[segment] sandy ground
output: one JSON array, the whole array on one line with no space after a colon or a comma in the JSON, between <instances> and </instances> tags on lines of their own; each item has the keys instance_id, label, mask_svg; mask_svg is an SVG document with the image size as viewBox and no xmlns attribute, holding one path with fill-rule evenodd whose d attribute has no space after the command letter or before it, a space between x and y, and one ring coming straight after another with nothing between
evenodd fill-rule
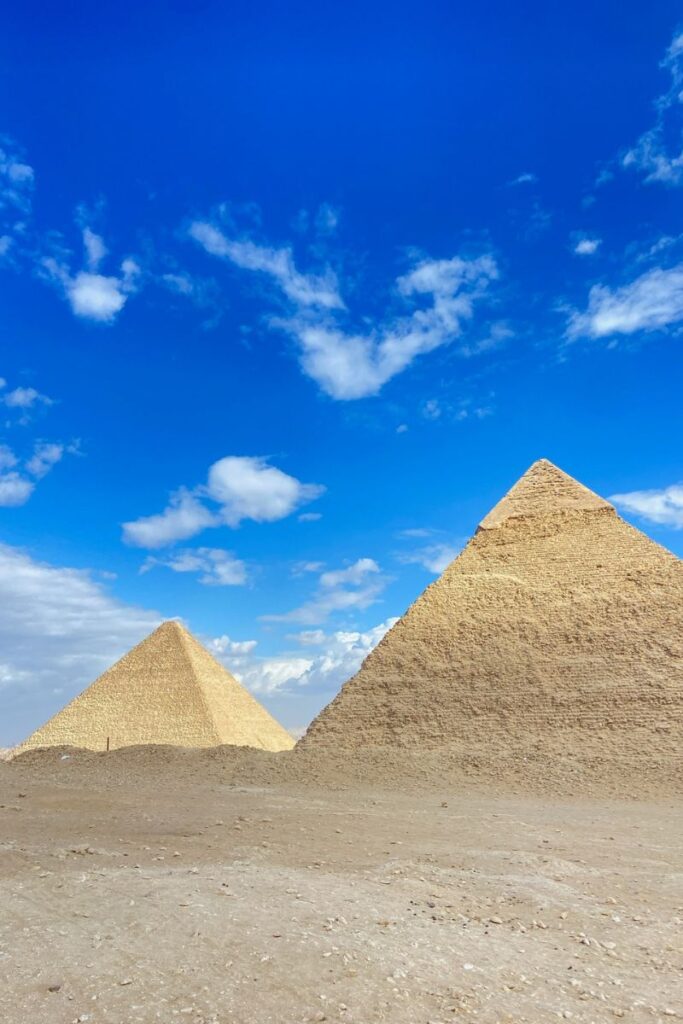
<instances>
[{"instance_id":1,"label":"sandy ground","mask_svg":"<svg viewBox=\"0 0 683 1024\"><path fill-rule=\"evenodd\" d=\"M327 790L297 783L245 784L216 769L163 772L132 763L111 772L102 758L94 765L54 756L0 764L0 1020L5 1024L52 1024L186 1021L190 1024L319 1022L433 1024L469 1019L483 1022L655 1022L683 1018L683 870L680 805L672 800L640 802L510 795L448 789L417 792L345 787Z\"/></svg>"}]
</instances>

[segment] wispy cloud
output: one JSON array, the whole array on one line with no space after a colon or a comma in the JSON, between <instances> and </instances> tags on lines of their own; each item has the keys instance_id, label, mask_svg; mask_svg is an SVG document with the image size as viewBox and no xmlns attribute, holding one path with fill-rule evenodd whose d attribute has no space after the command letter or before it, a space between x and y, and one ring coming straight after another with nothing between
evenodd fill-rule
<instances>
[{"instance_id":1,"label":"wispy cloud","mask_svg":"<svg viewBox=\"0 0 683 1024\"><path fill-rule=\"evenodd\" d=\"M22 241L26 231L27 223L32 211L32 199L35 175L33 169L26 161L20 148L9 138L0 135L0 260L5 259L11 261L17 243Z\"/></svg>"},{"instance_id":2,"label":"wispy cloud","mask_svg":"<svg viewBox=\"0 0 683 1024\"><path fill-rule=\"evenodd\" d=\"M643 274L630 283L619 288L611 289L603 285L595 285L590 289L587 310L582 313L575 312L571 315L567 333L570 338L586 337L601 338L619 334L630 335L640 331L651 332L665 329L680 322L683 318L683 262L669 269L655 268Z\"/></svg>"},{"instance_id":3,"label":"wispy cloud","mask_svg":"<svg viewBox=\"0 0 683 1024\"><path fill-rule=\"evenodd\" d=\"M610 500L622 510L654 523L679 529L683 529L683 482L660 489L643 490L611 495Z\"/></svg>"},{"instance_id":4,"label":"wispy cloud","mask_svg":"<svg viewBox=\"0 0 683 1024\"><path fill-rule=\"evenodd\" d=\"M319 275L308 275L300 273L296 268L291 247L278 248L258 245L252 241L231 239L212 223L197 220L189 228L189 235L211 255L225 259L241 269L261 273L271 278L282 290L287 297L298 306L306 307L310 306L326 309L340 309L344 305L338 291L336 277L330 269Z\"/></svg>"},{"instance_id":5,"label":"wispy cloud","mask_svg":"<svg viewBox=\"0 0 683 1024\"><path fill-rule=\"evenodd\" d=\"M14 744L47 717L159 624L160 618L156 613L127 605L111 597L90 571L53 566L35 559L26 551L0 543L0 646L6 671L3 686L4 712L1 722L0 744Z\"/></svg>"},{"instance_id":6,"label":"wispy cloud","mask_svg":"<svg viewBox=\"0 0 683 1024\"><path fill-rule=\"evenodd\" d=\"M23 387L19 386L7 392L0 393L0 402L9 408L26 410L37 404L52 404L52 400L46 396L41 394L35 389L31 387ZM0 386L4 388L4 381Z\"/></svg>"},{"instance_id":7,"label":"wispy cloud","mask_svg":"<svg viewBox=\"0 0 683 1024\"><path fill-rule=\"evenodd\" d=\"M496 263L489 255L468 260L457 257L447 260L423 260L395 282L398 295L413 306L426 298L430 305L382 322L368 333L357 333L345 330L333 323L301 314L288 320L280 319L274 322L289 333L299 344L301 368L330 396L339 400L351 400L376 395L388 381L404 370L419 356L430 352L458 338L466 321L472 318L475 305L498 275Z\"/></svg>"},{"instance_id":8,"label":"wispy cloud","mask_svg":"<svg viewBox=\"0 0 683 1024\"><path fill-rule=\"evenodd\" d=\"M214 463L209 469L207 483L191 489L181 488L171 495L168 506L160 513L123 523L124 541L135 546L150 548L157 548L194 536L206 528L226 525L235 528L244 520L259 522L270 522L285 518L301 506L319 497L326 489L320 484L305 484L270 464L264 457L228 456Z\"/></svg>"},{"instance_id":9,"label":"wispy cloud","mask_svg":"<svg viewBox=\"0 0 683 1024\"><path fill-rule=\"evenodd\" d=\"M683 33L678 32L674 37L660 66L670 75L670 87L655 102L655 123L653 127L641 135L634 147L627 152L622 159L623 166L637 170L645 175L644 180L649 183L658 183L670 186L679 186L683 184Z\"/></svg>"},{"instance_id":10,"label":"wispy cloud","mask_svg":"<svg viewBox=\"0 0 683 1024\"><path fill-rule=\"evenodd\" d=\"M27 215L31 209L31 202L35 176L33 168L26 162L20 149L13 140L3 136L0 140L0 210L4 218L12 218L18 215Z\"/></svg>"},{"instance_id":11,"label":"wispy cloud","mask_svg":"<svg viewBox=\"0 0 683 1024\"><path fill-rule=\"evenodd\" d=\"M303 274L297 270L290 247L277 249L227 237L216 225L203 221L192 224L190 234L209 254L226 259L242 269L261 272L270 278L295 307L292 317L270 317L270 326L286 331L297 343L301 368L331 397L343 401L376 395L386 383L409 366L414 359L460 337L464 323L473 317L475 304L498 277L497 265L490 254L469 259L458 257L441 260L424 259L395 281L395 294L410 309L406 314L383 318L375 327L358 332L349 329L339 321L346 311L334 273L327 267L322 274Z\"/></svg>"},{"instance_id":12,"label":"wispy cloud","mask_svg":"<svg viewBox=\"0 0 683 1024\"><path fill-rule=\"evenodd\" d=\"M538 182L536 174L529 172L524 172L507 183L509 187L513 187L528 184L534 184Z\"/></svg>"},{"instance_id":13,"label":"wispy cloud","mask_svg":"<svg viewBox=\"0 0 683 1024\"><path fill-rule=\"evenodd\" d=\"M139 571L146 572L157 566L163 566L175 572L198 574L198 582L204 585L219 586L229 586L242 585L247 582L247 569L245 563L236 557L232 552L221 549L202 547L201 548L180 550L165 558L149 556Z\"/></svg>"},{"instance_id":14,"label":"wispy cloud","mask_svg":"<svg viewBox=\"0 0 683 1024\"><path fill-rule=\"evenodd\" d=\"M320 205L317 211L314 222L317 234L324 236L328 236L334 234L339 223L340 216L340 212L338 208L329 203L325 202Z\"/></svg>"},{"instance_id":15,"label":"wispy cloud","mask_svg":"<svg viewBox=\"0 0 683 1024\"><path fill-rule=\"evenodd\" d=\"M287 613L263 616L264 621L297 622L303 625L315 625L324 622L332 613L354 609L365 609L377 601L389 581L381 571L379 566L372 558L362 558L342 569L323 572L319 577L314 595L309 601Z\"/></svg>"},{"instance_id":16,"label":"wispy cloud","mask_svg":"<svg viewBox=\"0 0 683 1024\"><path fill-rule=\"evenodd\" d=\"M43 478L56 464L60 462L67 451L73 454L77 452L78 446L74 444L67 446L61 443L38 441L35 446L33 453L26 463L26 470L37 479Z\"/></svg>"},{"instance_id":17,"label":"wispy cloud","mask_svg":"<svg viewBox=\"0 0 683 1024\"><path fill-rule=\"evenodd\" d=\"M22 462L9 446L4 444L0 446L0 506L13 507L24 505L34 492L37 482L46 476L62 459L66 453L75 454L78 450L78 445L74 443L68 445L60 443L37 441L34 446L32 454Z\"/></svg>"},{"instance_id":18,"label":"wispy cloud","mask_svg":"<svg viewBox=\"0 0 683 1024\"><path fill-rule=\"evenodd\" d=\"M441 574L446 568L457 556L462 548L462 544L456 544L441 542L435 542L409 551L401 552L397 555L398 561L404 564L416 564L421 566L429 572L435 574Z\"/></svg>"},{"instance_id":19,"label":"wispy cloud","mask_svg":"<svg viewBox=\"0 0 683 1024\"><path fill-rule=\"evenodd\" d=\"M24 505L34 493L37 482L46 476L62 459L67 454L78 454L80 445L76 440L69 443L38 439L28 443L32 446L27 451L25 442L20 446L23 450L20 455L7 443L0 443L0 507L16 507ZM51 399L31 387L16 387L7 391L7 382L0 377L0 404L16 416L7 418L5 427L25 426L30 422L32 409L40 405L47 407L53 404Z\"/></svg>"},{"instance_id":20,"label":"wispy cloud","mask_svg":"<svg viewBox=\"0 0 683 1024\"><path fill-rule=\"evenodd\" d=\"M19 386L9 389L5 379L0 377L0 405L10 411L6 426L17 425L24 426L31 422L32 417L39 408L45 409L54 404L53 400L32 387Z\"/></svg>"},{"instance_id":21,"label":"wispy cloud","mask_svg":"<svg viewBox=\"0 0 683 1024\"><path fill-rule=\"evenodd\" d=\"M397 533L397 538L403 541L420 540L429 542L419 546L398 552L396 556L397 560L403 564L415 564L420 565L428 571L435 574L440 574L454 559L462 549L464 542L459 539L444 539L443 531L425 527L403 529Z\"/></svg>"},{"instance_id":22,"label":"wispy cloud","mask_svg":"<svg viewBox=\"0 0 683 1024\"><path fill-rule=\"evenodd\" d=\"M304 687L327 691L336 689L358 671L364 659L398 620L392 617L366 631L339 631L328 634L321 630L305 631L292 638L299 645L305 648L305 655L294 650L270 657L260 657L255 653L256 641L232 641L227 635L209 642L209 648L244 685L257 694L285 693Z\"/></svg>"}]
</instances>

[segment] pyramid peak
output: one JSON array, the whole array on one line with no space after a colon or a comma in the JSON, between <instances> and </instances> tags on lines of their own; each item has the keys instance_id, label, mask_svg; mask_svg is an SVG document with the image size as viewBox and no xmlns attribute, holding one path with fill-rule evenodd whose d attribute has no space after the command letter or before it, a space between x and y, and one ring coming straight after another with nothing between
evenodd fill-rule
<instances>
[{"instance_id":1,"label":"pyramid peak","mask_svg":"<svg viewBox=\"0 0 683 1024\"><path fill-rule=\"evenodd\" d=\"M162 622L153 632L148 635L147 640L155 636L182 637L191 636L189 630L179 621L175 619L170 619Z\"/></svg>"},{"instance_id":2,"label":"pyramid peak","mask_svg":"<svg viewBox=\"0 0 683 1024\"><path fill-rule=\"evenodd\" d=\"M545 515L567 509L591 511L614 508L608 502L547 459L541 458L533 463L479 524L481 529L496 528L509 518Z\"/></svg>"},{"instance_id":3,"label":"pyramid peak","mask_svg":"<svg viewBox=\"0 0 683 1024\"><path fill-rule=\"evenodd\" d=\"M186 628L182 624L178 619L169 619L163 621L159 626L157 630L187 632Z\"/></svg>"}]
</instances>

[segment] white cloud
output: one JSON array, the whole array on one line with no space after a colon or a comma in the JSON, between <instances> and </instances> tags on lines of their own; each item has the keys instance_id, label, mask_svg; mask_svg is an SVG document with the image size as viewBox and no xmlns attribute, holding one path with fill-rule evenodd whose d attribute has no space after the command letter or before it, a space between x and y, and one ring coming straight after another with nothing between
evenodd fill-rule
<instances>
[{"instance_id":1,"label":"white cloud","mask_svg":"<svg viewBox=\"0 0 683 1024\"><path fill-rule=\"evenodd\" d=\"M210 641L209 647L215 655L223 655L242 656L250 653L257 647L257 640L237 641L232 640L225 634Z\"/></svg>"},{"instance_id":2,"label":"white cloud","mask_svg":"<svg viewBox=\"0 0 683 1024\"><path fill-rule=\"evenodd\" d=\"M257 694L285 693L303 687L334 690L358 671L362 662L398 619L391 618L366 631L339 631L328 635L321 630L301 632L295 640L309 649L316 647L320 649L305 657L289 652L272 657L260 657L251 655L256 642L248 641L252 646L248 652L232 650L230 640L225 650L220 650L226 638L218 638L209 644L215 654L244 685Z\"/></svg>"},{"instance_id":3,"label":"white cloud","mask_svg":"<svg viewBox=\"0 0 683 1024\"><path fill-rule=\"evenodd\" d=\"M38 441L34 446L32 455L24 462L20 472L16 467L20 466L20 461L12 450L6 445L0 445L0 506L9 507L23 506L33 494L37 480L42 479L63 457L66 452L73 453L77 451L77 444L67 445L56 443Z\"/></svg>"},{"instance_id":4,"label":"white cloud","mask_svg":"<svg viewBox=\"0 0 683 1024\"><path fill-rule=\"evenodd\" d=\"M87 570L54 567L34 559L26 551L0 543L0 648L9 679L3 687L3 715L0 721L0 744L11 745L25 736L159 624L160 618L156 613L124 604L109 595ZM57 700L53 694L56 689L61 691Z\"/></svg>"},{"instance_id":5,"label":"white cloud","mask_svg":"<svg viewBox=\"0 0 683 1024\"><path fill-rule=\"evenodd\" d=\"M123 524L123 534L125 542L138 547L155 548L166 546L180 540L188 539L206 528L219 525L219 518L210 511L188 489L182 488L172 494L168 506L162 513L140 518Z\"/></svg>"},{"instance_id":6,"label":"white cloud","mask_svg":"<svg viewBox=\"0 0 683 1024\"><path fill-rule=\"evenodd\" d=\"M324 621L333 613L358 609L364 609L377 602L389 581L375 561L369 558L361 558L351 565L343 569L324 572L320 575L315 593L309 601L287 613L262 616L265 621L296 622L305 625L316 625Z\"/></svg>"},{"instance_id":7,"label":"white cloud","mask_svg":"<svg viewBox=\"0 0 683 1024\"><path fill-rule=\"evenodd\" d=\"M446 568L457 556L463 546L440 542L427 545L412 551L402 552L397 556L399 561L405 564L416 564L420 565L430 572L436 574L441 574ZM403 536L407 535L405 530Z\"/></svg>"},{"instance_id":8,"label":"white cloud","mask_svg":"<svg viewBox=\"0 0 683 1024\"><path fill-rule=\"evenodd\" d=\"M243 585L247 580L247 571L245 563L234 556L232 552L221 549L203 547L195 549L186 549L175 552L167 558L148 557L140 571L145 572L156 566L163 566L179 573L199 573L199 583L206 585L223 586Z\"/></svg>"},{"instance_id":9,"label":"white cloud","mask_svg":"<svg viewBox=\"0 0 683 1024\"><path fill-rule=\"evenodd\" d=\"M0 470L4 470L14 468L18 463L18 459L10 447L5 444L0 444Z\"/></svg>"},{"instance_id":10,"label":"white cloud","mask_svg":"<svg viewBox=\"0 0 683 1024\"><path fill-rule=\"evenodd\" d=\"M241 269L263 273L276 282L288 298L300 307L316 306L326 309L344 308L338 292L336 277L329 268L321 275L307 275L297 272L291 247L279 248L258 245L248 240L234 240L229 238L219 229L210 223L197 221L190 226L189 233L209 254L228 260Z\"/></svg>"},{"instance_id":11,"label":"white cloud","mask_svg":"<svg viewBox=\"0 0 683 1024\"><path fill-rule=\"evenodd\" d=\"M441 260L424 259L394 282L397 294L412 309L407 314L387 318L369 331L357 333L339 324L336 318L346 308L340 296L336 277L328 268L323 275L305 275L296 271L291 248L277 249L256 245L250 241L234 241L209 222L194 222L189 233L209 254L226 259L240 268L265 273L276 283L296 309L292 317L270 317L269 326L287 331L297 342L301 367L329 396L341 400L350 400L376 395L387 382L407 367L417 357L452 341L461 335L463 323L473 317L475 304L498 276L497 264L490 255L469 259L458 257Z\"/></svg>"},{"instance_id":12,"label":"white cloud","mask_svg":"<svg viewBox=\"0 0 683 1024\"><path fill-rule=\"evenodd\" d=\"M121 277L106 276L87 272L80 272L65 285L67 297L75 314L81 317L103 322L111 322L121 310L133 288L134 273L131 269L123 271Z\"/></svg>"},{"instance_id":13,"label":"white cloud","mask_svg":"<svg viewBox=\"0 0 683 1024\"><path fill-rule=\"evenodd\" d=\"M0 403L18 417L14 422L23 426L31 422L32 414L37 411L38 407L48 407L54 404L52 399L31 387L18 386L8 391L6 381L0 377Z\"/></svg>"},{"instance_id":14,"label":"white cloud","mask_svg":"<svg viewBox=\"0 0 683 1024\"><path fill-rule=\"evenodd\" d=\"M397 536L401 538L412 539L421 539L429 537L433 535L435 531L430 528L407 528L400 531Z\"/></svg>"},{"instance_id":15,"label":"white cloud","mask_svg":"<svg viewBox=\"0 0 683 1024\"><path fill-rule=\"evenodd\" d=\"M316 630L307 630L291 635L291 639L293 639L302 646L318 646L322 644L326 638L326 635L322 629L318 629Z\"/></svg>"},{"instance_id":16,"label":"white cloud","mask_svg":"<svg viewBox=\"0 0 683 1024\"><path fill-rule=\"evenodd\" d=\"M627 152L622 160L623 166L645 173L645 182L676 186L683 184L683 147L681 143L681 136L683 93L683 32L675 35L660 66L668 72L671 80L669 89L655 101L655 123L653 127L641 135L634 147Z\"/></svg>"},{"instance_id":17,"label":"white cloud","mask_svg":"<svg viewBox=\"0 0 683 1024\"><path fill-rule=\"evenodd\" d=\"M300 514L297 518L299 522L314 522L319 520L322 518L322 514L318 512L308 512Z\"/></svg>"},{"instance_id":18,"label":"white cloud","mask_svg":"<svg viewBox=\"0 0 683 1024\"><path fill-rule=\"evenodd\" d=\"M490 256L473 259L424 260L409 273L397 279L396 285L400 296L414 304L423 297L431 298L431 305L382 323L367 334L350 333L325 320L316 320L303 313L289 320L273 320L273 324L287 330L299 344L301 368L330 396L339 400L351 400L376 395L386 383L409 366L417 356L430 352L450 342L461 334L463 322L473 316L475 301L480 298L497 275L496 264Z\"/></svg>"},{"instance_id":19,"label":"white cloud","mask_svg":"<svg viewBox=\"0 0 683 1024\"><path fill-rule=\"evenodd\" d=\"M368 558L361 558L345 569L323 572L320 577L320 585L325 588L334 588L348 584L354 586L360 585L369 574L379 573L380 569L375 560Z\"/></svg>"},{"instance_id":20,"label":"white cloud","mask_svg":"<svg viewBox=\"0 0 683 1024\"><path fill-rule=\"evenodd\" d=\"M102 261L108 254L108 250L102 238L86 226L83 230L83 242L86 255L86 261L90 271L96 271Z\"/></svg>"},{"instance_id":21,"label":"white cloud","mask_svg":"<svg viewBox=\"0 0 683 1024\"><path fill-rule=\"evenodd\" d=\"M514 332L506 321L497 321L490 324L487 332L482 337L459 345L458 354L465 357L471 357L500 348L510 339L514 336Z\"/></svg>"},{"instance_id":22,"label":"white cloud","mask_svg":"<svg viewBox=\"0 0 683 1024\"><path fill-rule=\"evenodd\" d=\"M191 276L186 273L166 273L161 276L162 282L171 290L179 294L187 296L192 295L195 289L195 284Z\"/></svg>"},{"instance_id":23,"label":"white cloud","mask_svg":"<svg viewBox=\"0 0 683 1024\"><path fill-rule=\"evenodd\" d=\"M257 522L270 522L285 518L302 505L320 496L324 491L323 485L303 483L273 466L263 457L229 456L219 460L210 467L206 484L192 489L182 488L172 494L167 508L161 513L122 524L126 543L141 547L158 548L194 536L206 528L227 525L234 528L247 519ZM205 501L216 503L217 507L214 511L206 506Z\"/></svg>"},{"instance_id":24,"label":"white cloud","mask_svg":"<svg viewBox=\"0 0 683 1024\"><path fill-rule=\"evenodd\" d=\"M262 522L279 520L291 514L296 508L317 498L324 492L324 487L316 484L304 484L275 467L268 465L267 460L260 457L241 457L229 456L211 465L206 491L210 497L221 505L221 516L224 522L235 528L244 519Z\"/></svg>"},{"instance_id":25,"label":"white cloud","mask_svg":"<svg viewBox=\"0 0 683 1024\"><path fill-rule=\"evenodd\" d=\"M639 331L650 331L663 330L683 319L683 262L669 269L653 268L623 287L612 290L603 285L595 285L590 289L587 312L572 314L567 331L569 338L584 337L599 338L617 334L632 334Z\"/></svg>"},{"instance_id":26,"label":"white cloud","mask_svg":"<svg viewBox=\"0 0 683 1024\"><path fill-rule=\"evenodd\" d=\"M65 452L65 447L62 443L39 442L35 446L33 455L25 464L27 471L33 476L39 479L43 477L62 459Z\"/></svg>"},{"instance_id":27,"label":"white cloud","mask_svg":"<svg viewBox=\"0 0 683 1024\"><path fill-rule=\"evenodd\" d=\"M13 220L17 215L27 215L31 209L31 198L34 182L34 169L24 161L19 150L13 142L4 137L0 141L0 211L3 217L10 220L9 228L10 232L17 230Z\"/></svg>"},{"instance_id":28,"label":"white cloud","mask_svg":"<svg viewBox=\"0 0 683 1024\"><path fill-rule=\"evenodd\" d=\"M321 561L301 561L294 564L291 571L292 577L300 576L309 573L318 573L323 570L325 563Z\"/></svg>"},{"instance_id":29,"label":"white cloud","mask_svg":"<svg viewBox=\"0 0 683 1024\"><path fill-rule=\"evenodd\" d=\"M574 246L573 252L578 255L594 255L601 244L601 239L584 237L579 239Z\"/></svg>"},{"instance_id":30,"label":"white cloud","mask_svg":"<svg viewBox=\"0 0 683 1024\"><path fill-rule=\"evenodd\" d=\"M672 485L666 488L637 491L612 495L609 500L625 511L636 515L651 522L683 530L683 483Z\"/></svg>"},{"instance_id":31,"label":"white cloud","mask_svg":"<svg viewBox=\"0 0 683 1024\"><path fill-rule=\"evenodd\" d=\"M0 401L9 408L13 408L28 409L37 403L52 404L48 397L41 394L35 389L31 387L16 387L16 388L0 397Z\"/></svg>"},{"instance_id":32,"label":"white cloud","mask_svg":"<svg viewBox=\"0 0 683 1024\"><path fill-rule=\"evenodd\" d=\"M140 274L140 268L137 262L129 257L122 261L117 275L105 275L98 272L99 265L109 252L101 237L85 226L83 233L86 269L72 274L64 258L48 257L42 261L43 273L51 280L60 286L74 314L79 317L103 323L112 323L125 305L130 295L137 290Z\"/></svg>"},{"instance_id":33,"label":"white cloud","mask_svg":"<svg viewBox=\"0 0 683 1024\"><path fill-rule=\"evenodd\" d=\"M537 183L538 179L534 173L528 172L522 173L516 178L507 183L510 186L516 186L526 184L533 184Z\"/></svg>"},{"instance_id":34,"label":"white cloud","mask_svg":"<svg viewBox=\"0 0 683 1024\"><path fill-rule=\"evenodd\" d=\"M21 506L27 502L33 492L35 486L34 482L24 477L19 473L15 471L0 473L0 506L5 507L14 507Z\"/></svg>"},{"instance_id":35,"label":"white cloud","mask_svg":"<svg viewBox=\"0 0 683 1024\"><path fill-rule=\"evenodd\" d=\"M288 656L265 658L256 663L244 666L237 665L232 670L236 677L253 692L269 694L281 691L293 683L301 685L304 678L314 665L313 660L300 657Z\"/></svg>"}]
</instances>

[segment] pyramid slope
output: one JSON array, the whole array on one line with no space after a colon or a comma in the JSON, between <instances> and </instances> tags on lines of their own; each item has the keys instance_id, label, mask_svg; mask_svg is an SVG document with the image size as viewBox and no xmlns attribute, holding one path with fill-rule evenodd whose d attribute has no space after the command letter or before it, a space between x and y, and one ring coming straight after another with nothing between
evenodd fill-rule
<instances>
[{"instance_id":1,"label":"pyramid slope","mask_svg":"<svg viewBox=\"0 0 683 1024\"><path fill-rule=\"evenodd\" d=\"M293 739L244 688L177 622L166 622L133 649L24 742L19 750L63 744L97 750L141 744L167 744L191 747L209 747L222 744L245 745L273 751L291 749Z\"/></svg>"},{"instance_id":2,"label":"pyramid slope","mask_svg":"<svg viewBox=\"0 0 683 1024\"><path fill-rule=\"evenodd\" d=\"M527 749L605 751L637 759L644 749L679 751L683 735L683 562L619 518L613 507L544 460L534 465L485 520L461 554L409 609L315 721L301 742L301 748L343 748L400 746L484 751L487 757Z\"/></svg>"}]
</instances>

